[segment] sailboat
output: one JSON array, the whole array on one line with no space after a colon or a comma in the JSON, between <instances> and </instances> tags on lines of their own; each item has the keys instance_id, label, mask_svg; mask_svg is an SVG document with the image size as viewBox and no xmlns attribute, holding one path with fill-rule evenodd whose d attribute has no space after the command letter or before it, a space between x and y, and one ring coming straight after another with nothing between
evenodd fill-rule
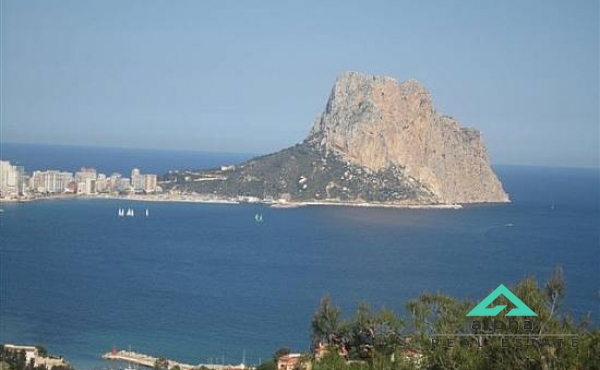
<instances>
[{"instance_id":1,"label":"sailboat","mask_svg":"<svg viewBox=\"0 0 600 370\"><path fill-rule=\"evenodd\" d=\"M257 223L261 223L263 222L263 218L262 213L260 214L256 213L258 214L255 214L255 220Z\"/></svg>"},{"instance_id":2,"label":"sailboat","mask_svg":"<svg viewBox=\"0 0 600 370\"><path fill-rule=\"evenodd\" d=\"M119 208L118 212L118 216L120 217L124 217L125 213L125 210L123 208Z\"/></svg>"},{"instance_id":3,"label":"sailboat","mask_svg":"<svg viewBox=\"0 0 600 370\"><path fill-rule=\"evenodd\" d=\"M146 217L150 216L149 215L149 211L150 210L146 209L145 214Z\"/></svg>"}]
</instances>

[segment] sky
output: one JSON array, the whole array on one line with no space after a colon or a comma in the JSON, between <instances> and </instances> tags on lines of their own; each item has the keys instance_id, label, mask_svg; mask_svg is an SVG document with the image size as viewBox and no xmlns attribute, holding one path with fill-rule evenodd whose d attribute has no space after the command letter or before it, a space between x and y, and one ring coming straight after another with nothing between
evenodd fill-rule
<instances>
[{"instance_id":1,"label":"sky","mask_svg":"<svg viewBox=\"0 0 600 370\"><path fill-rule=\"evenodd\" d=\"M599 2L595 0L567 1L256 1L162 1L2 0L2 142L12 142L193 150L266 154L301 141L323 109L337 75L349 70L394 77L399 80L417 79L431 91L437 110L482 131L493 164L583 167L599 167L599 68Z\"/></svg>"}]
</instances>

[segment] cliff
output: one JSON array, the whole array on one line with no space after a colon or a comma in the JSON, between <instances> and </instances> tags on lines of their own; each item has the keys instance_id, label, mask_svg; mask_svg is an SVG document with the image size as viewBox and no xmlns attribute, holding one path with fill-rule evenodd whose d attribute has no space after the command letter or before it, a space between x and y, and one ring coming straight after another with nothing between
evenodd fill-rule
<instances>
[{"instance_id":1,"label":"cliff","mask_svg":"<svg viewBox=\"0 0 600 370\"><path fill-rule=\"evenodd\" d=\"M421 84L412 79L400 84L392 78L370 76L354 72L347 72L338 78L323 113L313 126L308 140L322 146L354 164L377 170L394 165L404 167L406 175L414 178L436 195L441 203L506 202L508 197L490 166L486 149L479 131L461 127L457 121L437 113L433 106L430 94Z\"/></svg>"},{"instance_id":2,"label":"cliff","mask_svg":"<svg viewBox=\"0 0 600 370\"><path fill-rule=\"evenodd\" d=\"M228 196L246 195L260 197L286 198L294 200L359 201L408 204L422 204L508 202L508 197L490 166L486 149L479 131L461 127L457 121L435 112L429 92L414 79L399 84L394 78L371 76L354 72L346 72L337 79L323 113L318 117L308 136L302 143L273 154L253 159L232 169L205 171L184 177L172 176L169 180L175 189Z\"/></svg>"}]
</instances>

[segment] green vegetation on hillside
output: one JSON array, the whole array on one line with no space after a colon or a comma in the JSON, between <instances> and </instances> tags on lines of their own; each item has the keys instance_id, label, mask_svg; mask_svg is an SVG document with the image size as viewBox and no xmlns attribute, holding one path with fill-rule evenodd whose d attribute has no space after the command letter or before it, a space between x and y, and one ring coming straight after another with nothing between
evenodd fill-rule
<instances>
[{"instance_id":1,"label":"green vegetation on hillside","mask_svg":"<svg viewBox=\"0 0 600 370\"><path fill-rule=\"evenodd\" d=\"M510 328L481 328L473 330L474 320L484 321L484 317L465 317L477 302L458 300L440 293L424 294L406 304L406 316L399 316L385 308L375 312L366 304L360 304L352 318L344 319L340 308L334 305L328 295L323 298L312 319L312 334L313 348L327 348L326 352L314 350L313 370L376 369L467 369L471 370L512 369L548 370L553 369L600 369L600 331L586 316L576 321L560 307L566 290L561 268L557 268L548 281L541 287L533 277L528 277L509 289L536 313L538 317L503 317L514 306L501 295L492 305L506 304L508 308L493 319L512 323ZM531 335L527 337L509 336L524 333ZM437 345L432 345L432 338L438 339ZM524 332L527 320L531 326ZM439 334L450 335L445 337L434 337ZM516 338L522 339L520 347ZM572 345L573 338L577 348Z\"/></svg>"},{"instance_id":2,"label":"green vegetation on hillside","mask_svg":"<svg viewBox=\"0 0 600 370\"><path fill-rule=\"evenodd\" d=\"M194 172L189 171L173 173L166 176L164 186L166 190L176 190L184 192L192 192L223 197L252 196L262 199L270 197L274 199L285 198L296 201L320 201L327 200L381 202L396 202L409 201L429 203L436 203L433 194L423 188L421 184L405 175L403 167L391 166L379 171L372 171L346 162L334 154L325 152L322 148L308 142L304 142L278 152L253 159L233 168L222 170L218 169Z\"/></svg>"}]
</instances>

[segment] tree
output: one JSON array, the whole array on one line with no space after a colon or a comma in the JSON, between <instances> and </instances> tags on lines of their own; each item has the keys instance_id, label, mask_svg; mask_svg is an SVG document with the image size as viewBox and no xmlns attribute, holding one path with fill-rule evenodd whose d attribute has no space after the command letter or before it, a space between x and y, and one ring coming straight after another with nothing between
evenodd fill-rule
<instances>
[{"instance_id":1,"label":"tree","mask_svg":"<svg viewBox=\"0 0 600 370\"><path fill-rule=\"evenodd\" d=\"M360 304L353 318L347 322L343 320L341 310L332 304L328 295L323 298L311 321L313 343L319 341L339 350L329 352L314 361L314 370L419 369L428 370L447 369L484 370L491 369L504 370L515 369L538 370L562 369L577 370L600 369L600 330L587 316L577 320L562 311L562 303L566 289L562 267L556 267L548 280L540 285L534 277L528 276L509 289L538 315L534 317L496 317L491 319L506 322L512 319L514 325L502 329L499 333L509 335L530 334L534 341L525 346L519 347L514 340L503 342L495 328L473 326L474 322L465 316L477 304L467 300L459 300L441 293L425 294L406 303L406 317L399 317L393 312L384 308L376 312L364 302ZM546 344L544 334L576 335L579 348L574 348L569 344L551 346ZM431 338L437 334L456 336L452 346L444 345L431 346ZM504 296L499 296L492 305L507 305L506 314L515 305ZM340 345L348 349L348 357L340 356ZM524 332L525 322L529 322L528 329Z\"/></svg>"},{"instance_id":2,"label":"tree","mask_svg":"<svg viewBox=\"0 0 600 370\"><path fill-rule=\"evenodd\" d=\"M269 360L263 363L256 367L256 370L276 370L277 368L276 362L271 359L269 359Z\"/></svg>"},{"instance_id":3,"label":"tree","mask_svg":"<svg viewBox=\"0 0 600 370\"><path fill-rule=\"evenodd\" d=\"M314 365L313 370L347 370L347 365L345 359L336 352L332 351L326 353L323 357L317 360Z\"/></svg>"},{"instance_id":4,"label":"tree","mask_svg":"<svg viewBox=\"0 0 600 370\"><path fill-rule=\"evenodd\" d=\"M168 361L166 358L162 357L156 359L154 365L154 370L167 370L169 369L168 365Z\"/></svg>"},{"instance_id":5,"label":"tree","mask_svg":"<svg viewBox=\"0 0 600 370\"><path fill-rule=\"evenodd\" d=\"M274 364L275 362L276 364L280 357L287 355L291 353L291 349L287 347L282 347L275 351L273 358Z\"/></svg>"},{"instance_id":6,"label":"tree","mask_svg":"<svg viewBox=\"0 0 600 370\"><path fill-rule=\"evenodd\" d=\"M311 322L312 332L312 341L313 349L320 343L325 345L330 344L338 344L342 342L342 328L344 324L341 318L341 309L333 304L329 295L325 295L322 299L320 305L314 314Z\"/></svg>"}]
</instances>

